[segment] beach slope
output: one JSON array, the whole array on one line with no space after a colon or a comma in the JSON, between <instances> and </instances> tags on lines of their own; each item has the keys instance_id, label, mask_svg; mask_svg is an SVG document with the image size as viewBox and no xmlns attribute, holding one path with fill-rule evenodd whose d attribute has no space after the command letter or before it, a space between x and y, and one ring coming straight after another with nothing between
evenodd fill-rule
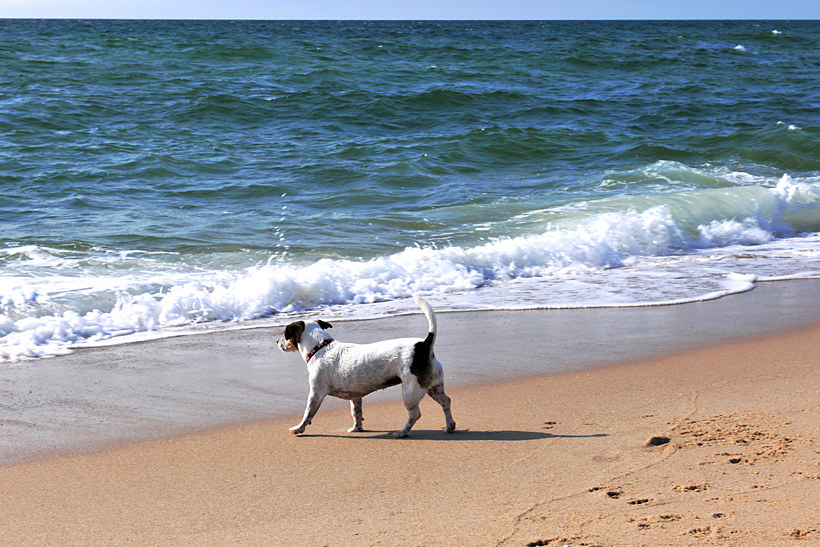
<instances>
[{"instance_id":1,"label":"beach slope","mask_svg":"<svg viewBox=\"0 0 820 547\"><path fill-rule=\"evenodd\" d=\"M364 407L366 434L348 434L350 415L340 408L321 412L305 436L294 437L287 430L294 420L263 421L170 439L150 441L94 453L60 457L0 468L0 545L97 545L585 545L807 545L820 543L820 513L816 504L820 490L820 325L808 329L694 350L631 364L490 385L460 386L450 390L459 433L444 435L440 410L429 398L422 402L423 417L409 439L393 440L388 434L403 421L404 409L393 400Z\"/></svg>"}]
</instances>

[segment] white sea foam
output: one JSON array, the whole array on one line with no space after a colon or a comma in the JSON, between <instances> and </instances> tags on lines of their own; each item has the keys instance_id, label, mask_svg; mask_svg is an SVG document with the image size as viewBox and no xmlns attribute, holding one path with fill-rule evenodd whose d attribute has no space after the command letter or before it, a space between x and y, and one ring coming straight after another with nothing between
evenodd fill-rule
<instances>
[{"instance_id":1,"label":"white sea foam","mask_svg":"<svg viewBox=\"0 0 820 547\"><path fill-rule=\"evenodd\" d=\"M67 353L74 344L107 340L127 334L155 332L209 322L238 322L338 305L344 307L345 317L402 312L403 300L417 292L434 295L438 309L619 306L656 305L707 299L749 290L757 280L819 276L820 268L820 181L809 179L797 181L786 175L769 188L753 184L680 193L585 202L584 207L565 210L562 223L514 237L497 237L473 245L407 248L400 252L367 260L327 259L298 263L281 256L251 267L206 270L142 253L79 252L29 246L0 250L0 260L8 266L0 280L0 359L10 361Z\"/></svg>"}]
</instances>

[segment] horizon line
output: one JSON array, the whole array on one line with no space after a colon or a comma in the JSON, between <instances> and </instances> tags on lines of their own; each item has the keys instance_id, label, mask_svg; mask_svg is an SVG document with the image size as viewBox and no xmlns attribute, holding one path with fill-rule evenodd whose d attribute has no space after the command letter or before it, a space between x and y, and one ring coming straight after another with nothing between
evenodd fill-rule
<instances>
[{"instance_id":1,"label":"horizon line","mask_svg":"<svg viewBox=\"0 0 820 547\"><path fill-rule=\"evenodd\" d=\"M64 16L46 17L24 16L0 16L0 20L24 20L109 21L187 21L280 22L288 21L303 22L594 22L638 22L655 21L678 22L683 21L692 22L729 21L746 22L769 21L820 21L820 18L774 18L770 17L750 18L730 18L726 17L714 18L621 18L613 19L609 18L591 19L560 18L550 19L515 18L505 19L479 18L474 19L466 18L377 18L373 19L351 18L264 18L196 17L192 18L174 17L72 17Z\"/></svg>"}]
</instances>

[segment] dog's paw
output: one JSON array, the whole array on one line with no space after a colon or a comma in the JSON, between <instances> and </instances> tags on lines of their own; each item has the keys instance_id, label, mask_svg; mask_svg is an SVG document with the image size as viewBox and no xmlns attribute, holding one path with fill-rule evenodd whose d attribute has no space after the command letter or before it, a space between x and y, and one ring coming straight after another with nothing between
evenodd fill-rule
<instances>
[{"instance_id":1,"label":"dog's paw","mask_svg":"<svg viewBox=\"0 0 820 547\"><path fill-rule=\"evenodd\" d=\"M398 431L397 431L392 434L392 437L397 439L401 438L405 438L407 437L409 432L402 430Z\"/></svg>"},{"instance_id":2,"label":"dog's paw","mask_svg":"<svg viewBox=\"0 0 820 547\"><path fill-rule=\"evenodd\" d=\"M298 435L304 432L305 428L304 426L297 426L290 428L290 432L295 435Z\"/></svg>"},{"instance_id":3,"label":"dog's paw","mask_svg":"<svg viewBox=\"0 0 820 547\"><path fill-rule=\"evenodd\" d=\"M348 434L349 433L362 432L366 431L361 427L358 427L354 426L354 427L347 429Z\"/></svg>"},{"instance_id":4,"label":"dog's paw","mask_svg":"<svg viewBox=\"0 0 820 547\"><path fill-rule=\"evenodd\" d=\"M456 423L454 422L448 422L446 426L445 432L448 433L453 433L456 429Z\"/></svg>"}]
</instances>

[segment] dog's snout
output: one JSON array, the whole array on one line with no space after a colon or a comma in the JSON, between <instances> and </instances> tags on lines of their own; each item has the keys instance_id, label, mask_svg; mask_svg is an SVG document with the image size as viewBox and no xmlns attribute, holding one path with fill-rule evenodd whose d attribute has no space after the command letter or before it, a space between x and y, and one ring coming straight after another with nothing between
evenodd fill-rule
<instances>
[{"instance_id":1,"label":"dog's snout","mask_svg":"<svg viewBox=\"0 0 820 547\"><path fill-rule=\"evenodd\" d=\"M296 349L290 340L284 338L278 339L278 345L281 351L286 352L296 351Z\"/></svg>"}]
</instances>

